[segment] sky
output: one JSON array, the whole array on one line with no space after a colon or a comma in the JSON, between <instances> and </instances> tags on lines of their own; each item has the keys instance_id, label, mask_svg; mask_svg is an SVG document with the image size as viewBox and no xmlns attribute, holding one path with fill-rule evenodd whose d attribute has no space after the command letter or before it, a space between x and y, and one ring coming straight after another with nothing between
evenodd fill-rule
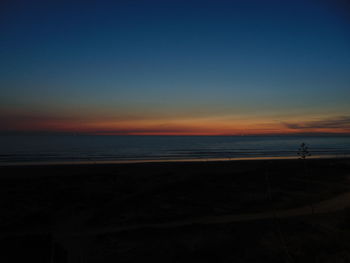
<instances>
[{"instance_id":1,"label":"sky","mask_svg":"<svg viewBox=\"0 0 350 263\"><path fill-rule=\"evenodd\" d=\"M206 1L183 0L57 1L33 1L2 0L0 6L0 133L41 132L116 135L230 135L316 133L350 133L350 5L344 0L292 0L276 1L268 0Z\"/></svg>"}]
</instances>

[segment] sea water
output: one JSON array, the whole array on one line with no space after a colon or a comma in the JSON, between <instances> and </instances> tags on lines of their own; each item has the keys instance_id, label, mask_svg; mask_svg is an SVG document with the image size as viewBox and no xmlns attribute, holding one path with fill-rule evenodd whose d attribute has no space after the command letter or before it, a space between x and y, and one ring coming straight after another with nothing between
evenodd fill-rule
<instances>
[{"instance_id":1,"label":"sea water","mask_svg":"<svg viewBox=\"0 0 350 263\"><path fill-rule=\"evenodd\" d=\"M95 162L151 161L178 160L219 160L284 157L289 158L297 158L298 149L301 143L306 143L312 156L317 157L327 156L338 157L350 157L350 136L99 136L77 135L1 135L0 140L0 164L35 163Z\"/></svg>"}]
</instances>

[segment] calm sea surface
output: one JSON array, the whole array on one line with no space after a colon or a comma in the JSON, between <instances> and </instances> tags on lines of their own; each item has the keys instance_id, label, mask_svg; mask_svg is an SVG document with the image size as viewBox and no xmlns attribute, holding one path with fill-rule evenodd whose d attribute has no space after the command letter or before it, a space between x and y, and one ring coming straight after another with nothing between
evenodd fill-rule
<instances>
[{"instance_id":1,"label":"calm sea surface","mask_svg":"<svg viewBox=\"0 0 350 263\"><path fill-rule=\"evenodd\" d=\"M307 143L312 156L350 157L350 137L308 136L195 136L68 136L64 135L54 136L0 136L0 164L30 163L81 162L101 162L159 160L200 160L246 158L285 157L297 157L298 146L303 142Z\"/></svg>"}]
</instances>

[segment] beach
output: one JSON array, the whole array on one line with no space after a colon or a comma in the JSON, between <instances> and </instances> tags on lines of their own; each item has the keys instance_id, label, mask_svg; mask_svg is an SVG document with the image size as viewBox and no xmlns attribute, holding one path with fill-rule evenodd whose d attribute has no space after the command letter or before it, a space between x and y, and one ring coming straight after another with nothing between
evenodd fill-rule
<instances>
[{"instance_id":1,"label":"beach","mask_svg":"<svg viewBox=\"0 0 350 263\"><path fill-rule=\"evenodd\" d=\"M260 1L193 0L73 1L6 1L1 1L0 118L0 263L241 263L350 263L350 37L350 0L318 1L310 0Z\"/></svg>"},{"instance_id":2,"label":"beach","mask_svg":"<svg viewBox=\"0 0 350 263\"><path fill-rule=\"evenodd\" d=\"M2 262L20 262L32 257L37 262L138 262L142 260L157 262L347 262L350 239L349 221L350 159L315 159L215 161L209 162L156 162L115 164L90 164L0 166L1 198L1 245L6 251L0 255Z\"/></svg>"}]
</instances>

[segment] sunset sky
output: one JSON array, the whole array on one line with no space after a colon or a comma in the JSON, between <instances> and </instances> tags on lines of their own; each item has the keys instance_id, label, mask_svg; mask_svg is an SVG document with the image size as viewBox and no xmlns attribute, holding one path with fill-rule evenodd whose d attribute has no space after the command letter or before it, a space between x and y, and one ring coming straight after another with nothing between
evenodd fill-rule
<instances>
[{"instance_id":1,"label":"sunset sky","mask_svg":"<svg viewBox=\"0 0 350 263\"><path fill-rule=\"evenodd\" d=\"M255 0L207 1L179 0L61 1L15 1L5 0L0 3L0 133L29 132L63 132L88 134L199 135L283 134L288 133L350 133L350 5L341 0L284 0L272 1Z\"/></svg>"}]
</instances>

